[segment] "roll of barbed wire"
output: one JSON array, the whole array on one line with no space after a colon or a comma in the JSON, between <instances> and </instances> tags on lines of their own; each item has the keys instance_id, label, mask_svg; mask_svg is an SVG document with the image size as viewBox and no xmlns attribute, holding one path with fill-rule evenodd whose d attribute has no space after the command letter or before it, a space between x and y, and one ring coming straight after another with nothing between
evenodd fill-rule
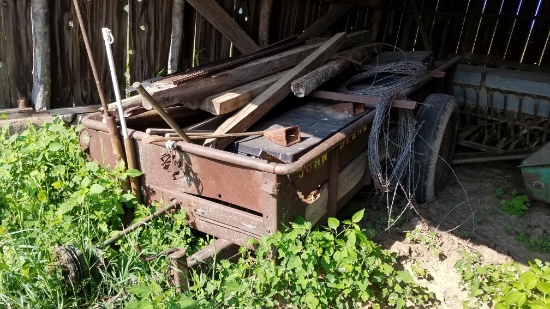
<instances>
[{"instance_id":1,"label":"roll of barbed wire","mask_svg":"<svg viewBox=\"0 0 550 309\"><path fill-rule=\"evenodd\" d=\"M423 62L403 61L380 66L356 75L340 86L339 91L345 93L378 97L380 101L377 106L368 141L368 160L371 173L375 186L384 192L390 191L391 186L401 184L402 178L413 162L413 152L412 147L416 132L414 117L412 110L398 110L397 138L392 142L389 136L390 126L390 111L393 100L405 97L404 93L405 89L412 87L428 73L427 67ZM392 160L386 160L386 168L383 172L380 160L380 138L381 132L386 152L391 143L395 145L396 152ZM410 182L409 180L403 189L408 192Z\"/></svg>"}]
</instances>

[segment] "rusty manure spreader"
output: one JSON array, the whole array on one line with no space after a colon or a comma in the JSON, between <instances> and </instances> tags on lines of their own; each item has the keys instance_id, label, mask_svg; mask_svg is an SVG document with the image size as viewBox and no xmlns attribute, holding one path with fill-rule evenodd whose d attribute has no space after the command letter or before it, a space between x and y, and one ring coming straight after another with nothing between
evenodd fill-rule
<instances>
[{"instance_id":1,"label":"rusty manure spreader","mask_svg":"<svg viewBox=\"0 0 550 309\"><path fill-rule=\"evenodd\" d=\"M414 197L419 204L433 200L441 188L452 155L458 124L458 108L452 96L433 92L449 92L449 75L459 58L435 65L430 52L384 52L376 54L382 45L373 43L357 46L342 57L358 59L363 65L350 65L349 60L336 59L319 62L307 72L299 69L326 48L330 40L310 48L308 44L290 47L284 52L279 47L274 55L262 56L211 77L204 74L183 83L181 74L152 81L148 85L136 83L133 88L141 94L123 101L127 139L135 151L136 168L142 171L138 189L145 203L162 202L165 206L145 220L151 220L176 207L186 210L190 227L215 237L216 242L190 257L177 248L161 254L168 254L182 274L202 260L216 254L223 256L238 246L247 246L249 241L276 232L299 216L317 225L336 215L363 186L373 184L383 190L389 190L398 183L413 182ZM118 163L108 125L102 119L101 113L84 116L79 139L82 150L92 160L96 160L103 166L113 167ZM225 75L230 74L233 82L244 72L250 75L252 69L293 53L301 55L305 49L310 51L284 68L284 72L257 72L258 76L231 86L236 88L228 91ZM58 251L70 276L77 278L86 267L79 257L80 251L76 248L62 247ZM315 86L295 97L288 94L298 78L314 82ZM145 223L139 221L103 244L107 246ZM252 121L247 120L266 102L276 102ZM328 65L339 68L334 76L319 78ZM226 129L244 121L249 122L245 129ZM185 286L185 275L175 281L178 286ZM400 142L387 147L386 139ZM219 112L231 104L234 110Z\"/></svg>"}]
</instances>

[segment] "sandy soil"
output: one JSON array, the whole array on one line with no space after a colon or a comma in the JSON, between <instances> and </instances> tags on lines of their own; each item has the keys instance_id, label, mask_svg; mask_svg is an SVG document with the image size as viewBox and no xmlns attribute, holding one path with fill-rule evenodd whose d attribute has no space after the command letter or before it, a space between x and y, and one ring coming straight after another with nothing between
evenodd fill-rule
<instances>
[{"instance_id":1,"label":"sandy soil","mask_svg":"<svg viewBox=\"0 0 550 309\"><path fill-rule=\"evenodd\" d=\"M413 265L420 266L428 271L427 279L423 279L419 282L433 292L441 303L441 308L462 308L463 301L467 300L467 293L459 287L460 276L454 269L455 264L461 257L460 253L462 249L479 251L485 263L502 263L514 260L523 264L536 258L550 262L550 254L533 251L516 239L520 232L538 236L550 236L550 205L533 201L528 211L521 217L512 216L505 213L500 209L499 202L502 198L495 197L495 191L501 187L506 194L516 189L522 195L525 191L518 162L496 162L492 163L461 165L453 167L455 175L437 200L433 203L406 210L402 218L391 228L377 235L374 239L385 248L398 253L398 259L404 267L410 270ZM339 216L347 217L363 207L367 210L366 217L361 224L366 228L374 228L379 231L387 228L388 214L386 198L375 193L373 187L365 187ZM393 202L394 218L406 204L404 200ZM415 237L406 237L408 231Z\"/></svg>"}]
</instances>

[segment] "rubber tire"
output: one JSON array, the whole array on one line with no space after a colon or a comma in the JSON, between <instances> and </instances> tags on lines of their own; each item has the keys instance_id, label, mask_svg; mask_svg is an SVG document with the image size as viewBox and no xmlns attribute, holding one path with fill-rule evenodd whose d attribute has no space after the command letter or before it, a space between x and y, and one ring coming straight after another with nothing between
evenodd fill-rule
<instances>
[{"instance_id":1,"label":"rubber tire","mask_svg":"<svg viewBox=\"0 0 550 309\"><path fill-rule=\"evenodd\" d=\"M445 186L450 172L450 163L452 159L454 148L457 138L457 133L460 119L458 106L453 96L442 94L430 94L417 111L415 118L418 126L420 126L414 144L414 161L415 199L416 203L421 204L433 202Z\"/></svg>"}]
</instances>

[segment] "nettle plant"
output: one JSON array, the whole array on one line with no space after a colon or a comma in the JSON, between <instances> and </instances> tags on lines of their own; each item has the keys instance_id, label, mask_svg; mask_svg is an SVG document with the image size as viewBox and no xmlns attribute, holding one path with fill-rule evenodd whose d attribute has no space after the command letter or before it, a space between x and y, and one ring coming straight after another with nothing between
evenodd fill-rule
<instances>
[{"instance_id":1,"label":"nettle plant","mask_svg":"<svg viewBox=\"0 0 550 309\"><path fill-rule=\"evenodd\" d=\"M458 261L455 265L460 274L463 287L469 292L470 300L464 304L465 308L478 308L485 304L492 304L495 309L516 308L520 308L543 309L550 308L550 263L537 260L529 263L530 268L526 270L517 263L498 264L482 265L480 255L476 252L472 252L462 251L463 258Z\"/></svg>"},{"instance_id":2,"label":"nettle plant","mask_svg":"<svg viewBox=\"0 0 550 309\"><path fill-rule=\"evenodd\" d=\"M286 230L260 240L254 253L243 250L238 264L222 261L216 265L210 274L194 273L192 277L193 284L190 289L198 305L202 307L214 306L252 308L276 307L290 305L300 308L352 308L359 304L366 304L374 308L388 307L401 308L411 305L423 307L433 305L434 296L415 283L409 272L395 269L396 255L384 250L367 238L357 224L365 214L363 209L348 220L340 221L334 218L329 219L328 226L317 230L312 229L311 223L299 219Z\"/></svg>"}]
</instances>

